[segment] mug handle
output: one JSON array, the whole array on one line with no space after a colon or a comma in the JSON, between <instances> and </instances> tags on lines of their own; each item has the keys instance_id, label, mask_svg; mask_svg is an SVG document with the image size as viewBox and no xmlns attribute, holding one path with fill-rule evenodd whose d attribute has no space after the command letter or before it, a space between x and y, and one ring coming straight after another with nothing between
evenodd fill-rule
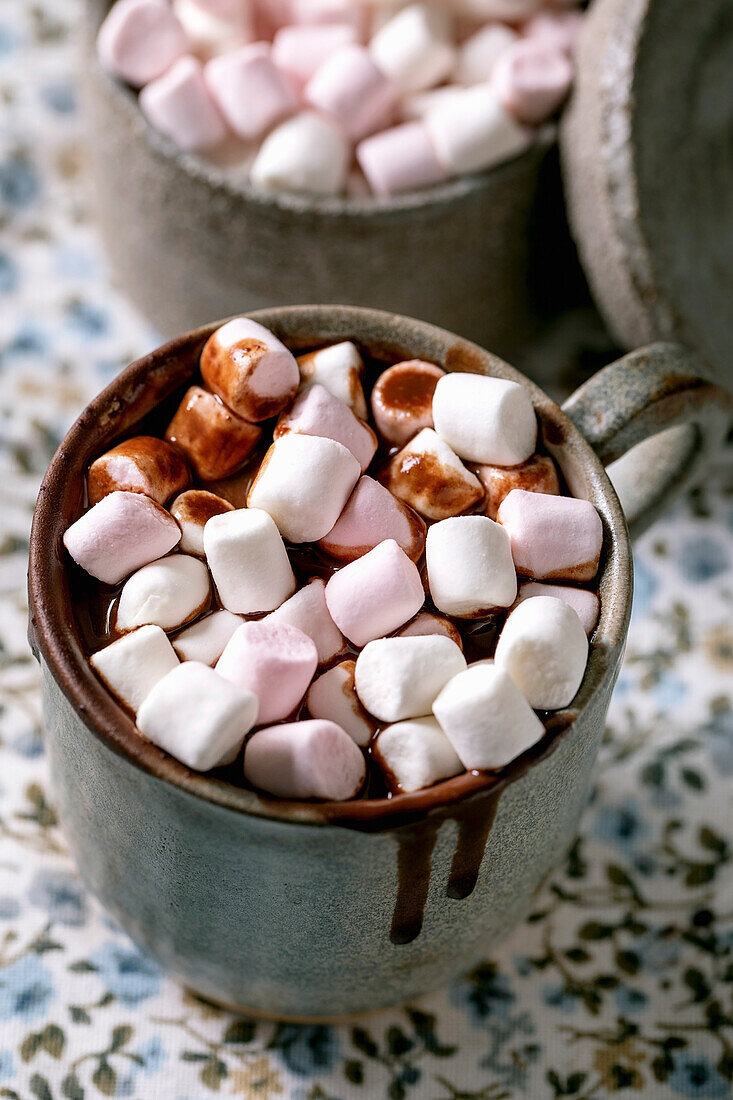
<instances>
[{"instance_id":1,"label":"mug handle","mask_svg":"<svg viewBox=\"0 0 733 1100\"><path fill-rule=\"evenodd\" d=\"M637 349L602 369L578 389L563 405L563 409L593 448L604 465L618 464L610 473L622 505L632 538L642 533L671 504L674 498L692 485L722 445L733 418L732 396L709 381L709 373L695 354L678 344L659 342Z\"/></svg>"}]
</instances>

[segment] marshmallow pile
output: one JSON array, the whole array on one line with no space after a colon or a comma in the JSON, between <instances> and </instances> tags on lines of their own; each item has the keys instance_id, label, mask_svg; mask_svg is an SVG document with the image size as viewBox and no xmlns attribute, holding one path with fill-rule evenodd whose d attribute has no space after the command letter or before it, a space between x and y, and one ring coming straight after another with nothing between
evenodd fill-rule
<instances>
[{"instance_id":1,"label":"marshmallow pile","mask_svg":"<svg viewBox=\"0 0 733 1100\"><path fill-rule=\"evenodd\" d=\"M592 503L564 495L557 469L549 455L538 452L538 421L527 389L511 380L468 373L449 373L422 359L366 366L358 347L348 340L295 357L274 333L241 316L216 329L202 348L199 376L182 396L162 438L141 435L126 439L90 463L87 482L89 507L66 531L63 545L86 577L74 591L92 593L105 610L91 664L112 695L133 714L139 734L198 772L237 764L247 783L271 795L294 799L346 800L359 794L413 792L470 769L501 769L544 737L544 713L569 706L581 685L599 605L590 584L598 572L603 540L602 522Z\"/></svg>"},{"instance_id":2,"label":"marshmallow pile","mask_svg":"<svg viewBox=\"0 0 733 1100\"><path fill-rule=\"evenodd\" d=\"M574 75L573 46L583 16L573 0L172 0L117 0L100 29L97 50L103 67L139 91L139 105L149 123L185 151L208 155L235 183L249 182L266 192L297 192L314 195L389 196L434 185L466 173L488 169L521 154L535 139L538 128L558 111L568 94Z\"/></svg>"}]
</instances>

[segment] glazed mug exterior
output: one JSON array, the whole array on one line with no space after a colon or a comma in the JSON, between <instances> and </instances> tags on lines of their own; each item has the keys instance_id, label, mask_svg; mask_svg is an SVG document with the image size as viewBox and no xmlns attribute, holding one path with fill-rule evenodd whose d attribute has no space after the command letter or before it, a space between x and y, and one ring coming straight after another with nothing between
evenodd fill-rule
<instances>
[{"instance_id":1,"label":"glazed mug exterior","mask_svg":"<svg viewBox=\"0 0 733 1100\"><path fill-rule=\"evenodd\" d=\"M540 389L501 360L467 341L428 324L373 310L328 306L276 308L253 315L296 351L350 337L382 361L421 357L450 370L465 370L513 379L527 387L537 410L542 442L558 464L571 492L594 502L604 523L604 549L598 583L601 611L583 684L571 707L557 718L540 752L510 768L505 781L487 788L485 777L467 774L433 788L427 812L422 793L400 796L371 814L367 803L328 807L269 799L193 772L144 741L91 671L75 624L62 543L63 531L82 509L87 462L190 380L212 325L179 338L129 367L80 415L52 462L40 492L33 527L29 576L31 644L41 663L48 753L62 827L86 884L140 947L196 993L244 1011L298 1019L335 1018L406 1002L451 980L478 962L527 911L538 889L569 846L589 794L593 768L626 638L632 594L631 553L625 518L600 459L572 420L584 427L606 459L669 424L692 423L697 445L686 457L688 468L702 461L724 430L719 392L699 379L689 355L674 346L655 345L603 370L570 401L568 417ZM644 478L661 497L669 493L669 469Z\"/></svg>"}]
</instances>

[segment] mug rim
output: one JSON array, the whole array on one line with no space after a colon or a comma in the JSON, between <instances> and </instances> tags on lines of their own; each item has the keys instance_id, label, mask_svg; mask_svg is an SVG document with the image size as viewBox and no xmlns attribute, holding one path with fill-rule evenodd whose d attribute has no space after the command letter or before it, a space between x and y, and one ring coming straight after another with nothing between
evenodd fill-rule
<instances>
[{"instance_id":1,"label":"mug rim","mask_svg":"<svg viewBox=\"0 0 733 1100\"><path fill-rule=\"evenodd\" d=\"M132 718L96 676L80 640L68 587L68 559L61 540L67 525L65 509L74 477L85 474L89 461L129 426L114 423L127 410L134 412L128 424L133 425L166 396L192 380L190 369L175 375L174 366L185 348L192 354L226 318L177 336L126 367L84 407L52 458L39 490L31 531L28 578L29 638L33 651L44 663L77 715L103 744L136 766L209 803L253 816L309 825L349 824L348 806L373 806L367 827L379 827L379 817L402 821L424 815L424 791L398 794L391 798L335 803L279 800L193 770L140 736ZM560 466L567 482L573 461L580 470L591 500L598 509L604 526L604 552L596 581L601 609L582 684L567 713L571 730L616 667L625 642L631 607L631 549L624 514L605 469L585 438L554 401L534 382L496 356L465 339L426 322L370 308L314 305L278 307L246 313L298 350L350 338L368 348L395 348L402 358L427 358L450 370L450 362L467 364L476 371L519 382L530 392L546 447ZM432 786L429 810L441 811L487 788L485 774L468 771ZM142 395L157 388L141 412L134 407ZM554 734L549 753L563 735ZM110 439L97 439L107 431ZM548 427L556 439L548 439Z\"/></svg>"}]
</instances>

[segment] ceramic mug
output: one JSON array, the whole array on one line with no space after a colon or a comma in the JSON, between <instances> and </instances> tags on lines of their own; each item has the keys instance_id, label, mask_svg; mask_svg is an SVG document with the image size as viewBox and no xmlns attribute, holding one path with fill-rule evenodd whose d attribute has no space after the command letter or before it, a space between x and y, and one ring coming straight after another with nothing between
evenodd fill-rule
<instances>
[{"instance_id":1,"label":"ceramic mug","mask_svg":"<svg viewBox=\"0 0 733 1100\"><path fill-rule=\"evenodd\" d=\"M603 520L605 542L598 582L601 610L582 687L570 708L556 715L540 746L512 764L500 779L467 773L424 791L381 800L337 804L293 803L267 798L190 770L138 736L132 721L98 680L85 657L73 609L62 535L83 507L87 465L161 402L190 384L212 325L180 337L130 366L85 409L56 453L41 487L32 530L29 575L31 645L42 666L48 751L60 818L85 883L143 950L200 995L243 1011L300 1019L335 1018L402 1003L443 984L475 965L527 911L537 890L568 848L589 794L592 772L627 634L632 594L631 554L626 521L603 465L643 437L675 424L691 424L694 444L678 456L689 472L720 440L728 423L724 395L700 378L690 355L673 345L653 345L602 370L561 409L512 367L467 341L426 323L372 310L325 306L277 308L253 314L295 351L351 337L382 361L421 357L450 370L484 373L518 381L528 389L537 410L542 442L559 466L572 494L592 500ZM641 513L630 517L633 528L683 481L672 462L664 469L638 471L646 489Z\"/></svg>"}]
</instances>

